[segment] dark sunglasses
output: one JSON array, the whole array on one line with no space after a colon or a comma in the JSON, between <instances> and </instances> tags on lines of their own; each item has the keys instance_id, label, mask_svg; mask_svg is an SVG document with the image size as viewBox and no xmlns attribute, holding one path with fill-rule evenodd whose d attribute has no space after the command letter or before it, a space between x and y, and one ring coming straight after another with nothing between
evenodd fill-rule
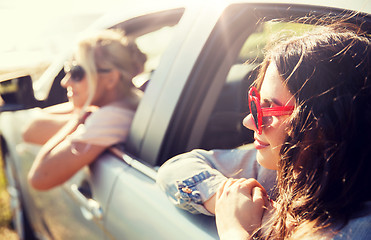
<instances>
[{"instance_id":1,"label":"dark sunglasses","mask_svg":"<svg viewBox=\"0 0 371 240\"><path fill-rule=\"evenodd\" d=\"M250 110L251 113L254 121L254 125L258 131L259 136L260 135L262 134L263 118L263 117L272 116L276 116L289 115L293 112L294 108L294 106L286 106L270 107L262 108L260 104L260 95L256 88L255 87L251 87L248 93L248 102Z\"/></svg>"},{"instance_id":2,"label":"dark sunglasses","mask_svg":"<svg viewBox=\"0 0 371 240\"><path fill-rule=\"evenodd\" d=\"M64 71L66 75L69 74L72 81L76 82L80 82L84 77L86 72L85 71L83 67L74 63L65 63L64 66ZM99 73L107 73L111 71L111 69L104 69L98 68L97 71Z\"/></svg>"}]
</instances>

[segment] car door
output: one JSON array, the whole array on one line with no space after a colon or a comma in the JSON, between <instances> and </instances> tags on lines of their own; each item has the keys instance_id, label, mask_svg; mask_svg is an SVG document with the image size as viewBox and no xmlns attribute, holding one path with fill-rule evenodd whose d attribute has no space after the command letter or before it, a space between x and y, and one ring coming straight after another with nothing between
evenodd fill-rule
<instances>
[{"instance_id":1,"label":"car door","mask_svg":"<svg viewBox=\"0 0 371 240\"><path fill-rule=\"evenodd\" d=\"M172 109L172 114L163 137L163 142L156 155L152 155L152 160L158 164L176 154L196 148L233 148L245 143L253 142L252 131L246 131L242 124L242 118L248 114L248 110L246 94L249 86L252 82L256 73L256 68L262 60L265 45L269 42L270 38L275 37L279 34L298 34L311 28L316 23L321 24L321 20L327 16L348 16L347 21L360 24L366 32L370 32L370 13L364 13L360 12L356 15L349 17L346 10L336 7L332 8L328 6L311 5L303 1L299 4L287 3L270 4L266 3L237 3L229 5L221 14L209 35L207 40L187 77L187 82ZM139 151L140 156L147 156L147 151L151 152L151 146L156 140L156 128L150 128L147 133L146 138ZM159 115L151 118L153 126L158 125L161 111L154 113ZM191 49L198 39L196 34L188 37L195 40L189 44ZM209 11L205 11L204 18L199 21L204 22L211 17ZM227 127L234 128L235 137L225 131ZM168 79L176 79L177 71L173 69L174 75L170 75ZM219 120L220 114L224 114L224 121ZM181 62L177 67L180 73L182 69ZM358 9L362 9L363 4L359 4ZM178 60L186 58L178 56ZM166 108L166 103L160 107ZM200 28L198 32L205 31ZM215 134L214 138L209 134Z\"/></svg>"},{"instance_id":2,"label":"car door","mask_svg":"<svg viewBox=\"0 0 371 240\"><path fill-rule=\"evenodd\" d=\"M27 181L27 174L38 151L40 146L23 142L21 137L22 127L27 121L40 112L38 108L15 111L25 106L18 105L12 109L8 103L9 108L7 112L2 112L0 120L2 126L1 131L3 137L6 141L5 145L7 150L7 162L11 162L14 167L21 190L22 198L22 204L37 236L48 239L112 239L113 235L106 229L106 224L108 203L111 197L111 189L115 184L120 173L129 167L123 162L108 153L104 154L90 166L86 166L65 183L48 191L43 192L32 190ZM124 29L128 36L136 38L138 46L147 56L148 60L143 74L134 79L134 84L139 87L149 80L152 72L157 67L159 59L170 42L176 25L184 12L184 8L165 8L160 11L149 11L149 13L136 15L132 18L126 19L124 21L110 20L115 25L107 25L107 18L102 26ZM52 84L51 92L56 91L54 86L58 86L58 82L63 76L62 70L57 70L58 75L55 79L56 84ZM42 106L51 99L47 98L44 102L34 102ZM60 98L56 101L62 101L66 98ZM6 102L10 103L10 97Z\"/></svg>"},{"instance_id":3,"label":"car door","mask_svg":"<svg viewBox=\"0 0 371 240\"><path fill-rule=\"evenodd\" d=\"M163 53L159 59L145 91L133 123L128 141L124 146L114 146L90 166L81 171L63 186L47 193L37 193L29 189L30 193L26 195L33 220L39 228L48 229L49 235L57 239L218 239L214 218L201 215L193 215L175 208L155 183L157 170L164 161L177 154L196 148L233 148L252 141L252 134L241 125L242 118L248 113L246 102L246 91L254 77L256 67L261 60L262 49L272 33L284 28L297 30L308 25L290 26L291 17L300 18L309 14L319 18L324 14L340 14L343 10L309 5L240 3L232 4L223 3L210 6L186 9L174 31ZM13 157L17 159L17 163L25 176L36 152L36 146L19 145ZM21 111L16 113L9 113L9 120L1 122L2 127L17 120L20 124L24 119L30 116ZM147 36L137 40L150 49L157 41ZM353 21L361 21L370 17L360 14ZM266 22L277 18L283 19L278 24ZM28 186L23 176L23 185ZM145 27L149 22L143 21ZM165 38L159 36L160 42ZM16 132L17 125L12 126ZM369 30L370 25L364 26Z\"/></svg>"},{"instance_id":4,"label":"car door","mask_svg":"<svg viewBox=\"0 0 371 240\"><path fill-rule=\"evenodd\" d=\"M339 14L344 10L308 5L282 4L235 3L221 7L205 8L198 11L186 11L173 40L174 44L163 57L161 62L155 73L136 114L131 130L129 141L123 149L117 151L116 156L129 166L122 171L114 187L108 210L107 226L116 238L121 237L128 239L218 239L214 218L200 215L193 215L175 208L155 184L156 170L164 161L177 154L197 148L211 149L215 148L224 149L234 148L253 141L253 133L242 126L242 120L248 113L246 93L256 74L256 68L262 60L264 46L269 41L271 36L283 29L296 34L311 28L311 24L299 23L291 23L292 19L312 15L314 21L325 14ZM273 19L282 19L277 22L269 21ZM179 51L170 51L173 46ZM351 20L358 21L365 16Z\"/></svg>"},{"instance_id":5,"label":"car door","mask_svg":"<svg viewBox=\"0 0 371 240\"><path fill-rule=\"evenodd\" d=\"M156 184L156 170L166 158L159 159L156 154L161 155L162 147L168 144L166 135L173 134L172 123L177 118L176 113L180 108L186 114L192 114L194 109L183 109L181 98L186 90L193 91L196 85L188 85L195 69L200 70L206 68L197 66L198 61L209 48L208 42L214 31L219 31L217 27L220 21L224 23L225 17L221 17L224 9L222 6L211 10L206 8L187 9L178 27L173 41L174 45L167 49L147 88L134 119L129 140L123 149L117 150L117 157L127 164L128 168L123 169L115 185L109 205L107 217L107 228L117 238L121 237L125 239L218 239L214 217L199 215L194 215L176 208L161 191ZM181 145L185 151L187 141L171 139ZM195 105L203 104L201 99L195 98ZM236 58L237 52L235 48L232 52ZM228 11L224 14L236 14ZM172 149L166 149L168 153Z\"/></svg>"},{"instance_id":6,"label":"car door","mask_svg":"<svg viewBox=\"0 0 371 240\"><path fill-rule=\"evenodd\" d=\"M46 225L52 228L53 236L57 236L61 239L117 239L110 230L107 220L108 218L109 200L115 197L111 192L111 187L115 186L122 171L124 171L129 168L125 163L112 157L112 154L107 153L98 159L90 166L82 170L62 186L59 192L59 197L57 194L58 189L53 190L46 196L42 196L43 199L60 199L61 206L59 206L57 211L52 211L56 208L49 208L43 203L43 211L45 214ZM118 26L123 27L128 35L136 38L137 45L148 57L145 73L137 77L133 81L138 86L142 86L145 82L150 80L151 72L155 69L164 50L171 41L174 29L176 24L184 10L182 8L169 11L139 16L126 21L130 23L121 23L114 26ZM57 227L66 229L67 231L62 233ZM60 218L56 217L58 212L64 214L59 214Z\"/></svg>"}]
</instances>

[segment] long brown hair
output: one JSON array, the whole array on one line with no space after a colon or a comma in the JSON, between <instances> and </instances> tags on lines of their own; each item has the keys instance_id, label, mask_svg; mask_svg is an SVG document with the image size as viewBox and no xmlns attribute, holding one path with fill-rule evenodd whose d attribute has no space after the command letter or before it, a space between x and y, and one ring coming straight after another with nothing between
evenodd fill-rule
<instances>
[{"instance_id":1,"label":"long brown hair","mask_svg":"<svg viewBox=\"0 0 371 240\"><path fill-rule=\"evenodd\" d=\"M265 231L264 238L275 239L286 239L303 233L309 237L316 233L321 235L321 230L330 228L335 232L346 224L354 212L358 211L364 202L371 200L371 113L371 48L370 39L354 25L340 23L327 26L320 26L311 32L301 36L291 38L272 47L267 54L261 67L260 74L256 82L257 86L261 85L266 69L270 63L276 64L278 70L290 92L294 95L296 108L290 119L290 123L287 131L288 135L281 149L281 156L278 169L278 188L277 208L269 224L269 230Z\"/></svg>"}]
</instances>

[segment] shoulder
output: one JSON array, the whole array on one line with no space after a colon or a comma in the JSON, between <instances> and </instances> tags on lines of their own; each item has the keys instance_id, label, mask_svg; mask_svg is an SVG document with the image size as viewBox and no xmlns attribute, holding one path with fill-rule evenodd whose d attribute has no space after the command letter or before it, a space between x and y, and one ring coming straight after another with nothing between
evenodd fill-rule
<instances>
[{"instance_id":1,"label":"shoulder","mask_svg":"<svg viewBox=\"0 0 371 240\"><path fill-rule=\"evenodd\" d=\"M93 112L90 115L87 119L86 124L88 125L92 123L92 122L103 121L108 123L108 122L112 123L113 122L131 121L135 114L133 110L113 105L107 105L109 106L104 106ZM100 123L103 124L105 123Z\"/></svg>"},{"instance_id":2,"label":"shoulder","mask_svg":"<svg viewBox=\"0 0 371 240\"><path fill-rule=\"evenodd\" d=\"M200 156L208 158L224 159L230 162L230 161L234 161L239 162L243 160L254 160L255 162L256 156L256 150L252 144L247 144L240 147L233 149L220 149L206 150L196 149L186 154L189 155Z\"/></svg>"},{"instance_id":3,"label":"shoulder","mask_svg":"<svg viewBox=\"0 0 371 240\"><path fill-rule=\"evenodd\" d=\"M92 113L92 115L100 115L108 113L122 114L127 115L134 115L135 113L135 111L131 109L118 105L108 105L101 107L97 110Z\"/></svg>"},{"instance_id":4,"label":"shoulder","mask_svg":"<svg viewBox=\"0 0 371 240\"><path fill-rule=\"evenodd\" d=\"M345 227L341 229L339 233L333 238L334 240L353 239L369 239L371 235L371 201L367 202L366 202L361 212L360 212L353 217L348 223Z\"/></svg>"},{"instance_id":5,"label":"shoulder","mask_svg":"<svg viewBox=\"0 0 371 240\"><path fill-rule=\"evenodd\" d=\"M254 148L250 148L246 147L247 148L225 149L215 149L211 150L195 149L189 152L184 153L173 157L173 162L182 159L197 159L201 161L205 161L212 165L215 168L223 168L237 166L242 167L241 164L244 166L247 165L253 165L256 161L255 162L256 156L256 151Z\"/></svg>"},{"instance_id":6,"label":"shoulder","mask_svg":"<svg viewBox=\"0 0 371 240\"><path fill-rule=\"evenodd\" d=\"M115 106L104 106L91 113L86 119L87 120L83 123L85 131L90 131L95 132L101 129L114 131L127 131L130 127L135 114L133 110Z\"/></svg>"}]
</instances>

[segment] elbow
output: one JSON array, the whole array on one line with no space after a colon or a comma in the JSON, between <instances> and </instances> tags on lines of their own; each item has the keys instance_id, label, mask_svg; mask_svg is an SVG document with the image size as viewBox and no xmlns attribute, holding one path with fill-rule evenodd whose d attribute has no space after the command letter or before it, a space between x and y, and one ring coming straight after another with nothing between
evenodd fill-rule
<instances>
[{"instance_id":1,"label":"elbow","mask_svg":"<svg viewBox=\"0 0 371 240\"><path fill-rule=\"evenodd\" d=\"M32 171L28 174L27 178L29 185L34 189L40 191L46 191L52 188L53 186L49 184L48 185L48 181L46 181L40 177L39 178L38 174Z\"/></svg>"},{"instance_id":2,"label":"elbow","mask_svg":"<svg viewBox=\"0 0 371 240\"><path fill-rule=\"evenodd\" d=\"M33 138L32 135L30 135L28 131L27 130L27 129L22 132L22 137L23 141L28 142L33 142Z\"/></svg>"},{"instance_id":3,"label":"elbow","mask_svg":"<svg viewBox=\"0 0 371 240\"><path fill-rule=\"evenodd\" d=\"M25 127L24 126L21 132L22 139L27 142L28 142L29 138L30 138L29 129L30 128L27 124Z\"/></svg>"},{"instance_id":4,"label":"elbow","mask_svg":"<svg viewBox=\"0 0 371 240\"><path fill-rule=\"evenodd\" d=\"M33 121L32 122L28 124L22 129L21 134L23 141L29 143L41 145L45 144L49 139L45 135L45 129L39 126L43 126L43 124L38 124Z\"/></svg>"},{"instance_id":5,"label":"elbow","mask_svg":"<svg viewBox=\"0 0 371 240\"><path fill-rule=\"evenodd\" d=\"M26 126L22 131L22 137L23 141L31 143L37 142L37 136L36 138L32 128L33 127L31 123L30 125Z\"/></svg>"},{"instance_id":6,"label":"elbow","mask_svg":"<svg viewBox=\"0 0 371 240\"><path fill-rule=\"evenodd\" d=\"M178 180L176 173L173 169L171 164L165 163L167 164L164 164L158 169L156 179L156 183L162 191L166 193L168 195L173 195L177 192L176 181L177 180Z\"/></svg>"},{"instance_id":7,"label":"elbow","mask_svg":"<svg viewBox=\"0 0 371 240\"><path fill-rule=\"evenodd\" d=\"M163 166L162 166L158 169L157 173L156 180L157 185L161 187L160 188L164 190L165 186L167 181L166 180L167 177L166 176L168 175L165 167Z\"/></svg>"},{"instance_id":8,"label":"elbow","mask_svg":"<svg viewBox=\"0 0 371 240\"><path fill-rule=\"evenodd\" d=\"M160 187L162 189L165 191L169 188L172 188L176 181L182 179L181 169L185 168L182 168L182 164L179 164L178 159L178 157L173 157L165 162L157 171L156 182Z\"/></svg>"}]
</instances>

